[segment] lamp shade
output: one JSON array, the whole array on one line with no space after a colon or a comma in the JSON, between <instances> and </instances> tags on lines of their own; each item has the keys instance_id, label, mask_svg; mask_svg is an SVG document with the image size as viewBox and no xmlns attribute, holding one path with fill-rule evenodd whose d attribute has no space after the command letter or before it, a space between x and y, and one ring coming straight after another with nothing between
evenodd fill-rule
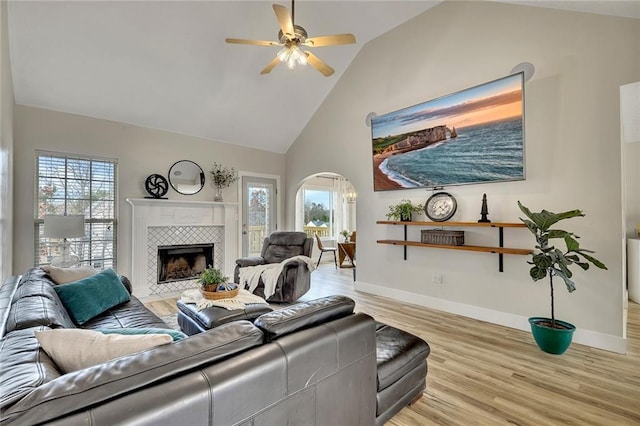
<instances>
[{"instance_id":1,"label":"lamp shade","mask_svg":"<svg viewBox=\"0 0 640 426\"><path fill-rule=\"evenodd\" d=\"M68 238L81 237L85 235L84 216L82 215L68 215L64 216L60 215L47 215L44 219L44 236L48 238Z\"/></svg>"}]
</instances>

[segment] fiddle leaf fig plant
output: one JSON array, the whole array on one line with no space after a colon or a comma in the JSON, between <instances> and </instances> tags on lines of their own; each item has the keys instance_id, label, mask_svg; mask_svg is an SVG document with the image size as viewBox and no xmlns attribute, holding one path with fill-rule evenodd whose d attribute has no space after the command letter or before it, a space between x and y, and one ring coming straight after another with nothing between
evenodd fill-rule
<instances>
[{"instance_id":1,"label":"fiddle leaf fig plant","mask_svg":"<svg viewBox=\"0 0 640 426\"><path fill-rule=\"evenodd\" d=\"M535 250L531 253L532 259L528 262L531 266L530 275L534 282L541 280L549 276L549 280L551 295L551 311L552 327L556 328L554 308L554 298L553 277L558 276L563 280L569 292L573 292L576 288L574 283L571 279L573 275L569 267L574 264L586 271L592 264L598 268L606 270L607 268L603 263L589 254L595 252L580 247L578 235L561 229L551 229L552 226L562 220L585 216L581 210L572 210L560 213L555 213L545 210L538 212L532 212L518 201L518 206L528 219L519 218L536 238ZM563 240L566 247L565 251L555 247L552 240Z\"/></svg>"},{"instance_id":2,"label":"fiddle leaf fig plant","mask_svg":"<svg viewBox=\"0 0 640 426\"><path fill-rule=\"evenodd\" d=\"M421 214L423 210L423 207L419 205L414 205L411 201L403 199L400 203L393 205L389 205L389 212L385 215L389 219L405 221L410 221L412 213L416 213Z\"/></svg>"}]
</instances>

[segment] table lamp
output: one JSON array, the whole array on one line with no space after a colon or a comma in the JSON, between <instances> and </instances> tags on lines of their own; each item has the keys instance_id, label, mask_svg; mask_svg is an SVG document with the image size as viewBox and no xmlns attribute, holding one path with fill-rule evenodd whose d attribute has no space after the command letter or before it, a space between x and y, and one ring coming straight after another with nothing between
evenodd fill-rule
<instances>
[{"instance_id":1,"label":"table lamp","mask_svg":"<svg viewBox=\"0 0 640 426\"><path fill-rule=\"evenodd\" d=\"M79 257L70 253L70 244L67 239L72 238L83 237L85 233L84 215L47 215L44 219L44 236L47 238L62 238L62 256L53 257L50 262L52 266L63 267L71 267L77 265L79 261Z\"/></svg>"}]
</instances>

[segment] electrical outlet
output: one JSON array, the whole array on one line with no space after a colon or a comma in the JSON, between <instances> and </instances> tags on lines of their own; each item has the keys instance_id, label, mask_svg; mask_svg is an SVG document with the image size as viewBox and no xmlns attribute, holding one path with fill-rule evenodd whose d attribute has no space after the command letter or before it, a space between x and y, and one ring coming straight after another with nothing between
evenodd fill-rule
<instances>
[{"instance_id":1,"label":"electrical outlet","mask_svg":"<svg viewBox=\"0 0 640 426\"><path fill-rule=\"evenodd\" d=\"M438 284L442 284L443 280L443 277L441 273L434 273L432 276L432 282Z\"/></svg>"}]
</instances>

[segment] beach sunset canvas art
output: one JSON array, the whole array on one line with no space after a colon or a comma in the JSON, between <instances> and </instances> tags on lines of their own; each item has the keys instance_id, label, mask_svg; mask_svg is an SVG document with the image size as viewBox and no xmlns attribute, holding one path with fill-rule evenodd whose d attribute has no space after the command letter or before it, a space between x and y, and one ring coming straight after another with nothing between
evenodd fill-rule
<instances>
[{"instance_id":1,"label":"beach sunset canvas art","mask_svg":"<svg viewBox=\"0 0 640 426\"><path fill-rule=\"evenodd\" d=\"M455 185L521 180L525 179L524 142L524 84L523 73L518 73L400 110L371 118L374 177L374 191L401 189L441 187Z\"/></svg>"}]
</instances>

